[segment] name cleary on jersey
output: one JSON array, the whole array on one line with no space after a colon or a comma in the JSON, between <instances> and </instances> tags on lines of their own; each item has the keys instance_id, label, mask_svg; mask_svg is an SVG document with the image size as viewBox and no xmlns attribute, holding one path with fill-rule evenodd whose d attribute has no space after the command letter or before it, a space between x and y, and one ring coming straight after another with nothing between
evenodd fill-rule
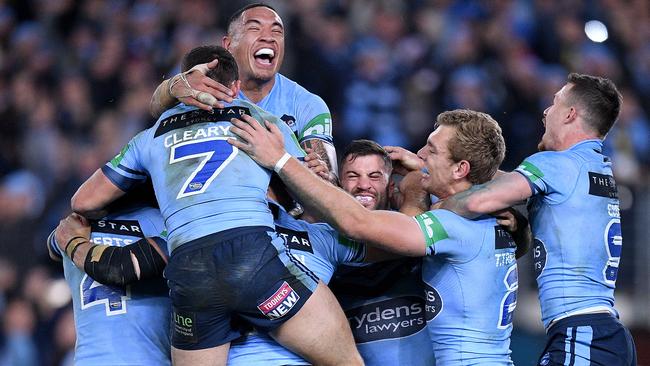
<instances>
[{"instance_id":1,"label":"name cleary on jersey","mask_svg":"<svg viewBox=\"0 0 650 366\"><path fill-rule=\"evenodd\" d=\"M166 136L164 140L164 146L167 148L184 141L206 138L213 137L221 137L226 136L230 137L234 136L228 132L232 126L211 126L209 127L199 128L195 130L188 130L180 132L175 132L170 135Z\"/></svg>"}]
</instances>

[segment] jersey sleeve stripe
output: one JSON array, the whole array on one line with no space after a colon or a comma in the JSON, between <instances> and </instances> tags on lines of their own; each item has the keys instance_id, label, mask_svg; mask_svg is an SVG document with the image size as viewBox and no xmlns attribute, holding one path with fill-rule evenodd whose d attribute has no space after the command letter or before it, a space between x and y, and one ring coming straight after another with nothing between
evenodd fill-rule
<instances>
[{"instance_id":1,"label":"jersey sleeve stripe","mask_svg":"<svg viewBox=\"0 0 650 366\"><path fill-rule=\"evenodd\" d=\"M147 176L145 175L127 176L119 173L119 172L105 165L102 167L102 171L109 180L119 188L123 191L127 191L138 184L139 184L147 180Z\"/></svg>"},{"instance_id":2,"label":"jersey sleeve stripe","mask_svg":"<svg viewBox=\"0 0 650 366\"><path fill-rule=\"evenodd\" d=\"M55 230L53 230L50 234L47 239L47 244L51 250L52 253L56 256L60 258L62 258L62 254L60 249L56 241L55 236Z\"/></svg>"}]
</instances>

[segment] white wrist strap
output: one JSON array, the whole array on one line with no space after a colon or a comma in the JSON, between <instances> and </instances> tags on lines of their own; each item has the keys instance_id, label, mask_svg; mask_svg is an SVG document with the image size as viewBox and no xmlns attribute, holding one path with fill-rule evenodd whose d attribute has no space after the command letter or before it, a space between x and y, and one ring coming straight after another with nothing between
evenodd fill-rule
<instances>
[{"instance_id":1,"label":"white wrist strap","mask_svg":"<svg viewBox=\"0 0 650 366\"><path fill-rule=\"evenodd\" d=\"M283 156L278 160L273 169L275 172L279 174L281 170L287 162L291 157L291 156L289 153L285 152Z\"/></svg>"}]
</instances>

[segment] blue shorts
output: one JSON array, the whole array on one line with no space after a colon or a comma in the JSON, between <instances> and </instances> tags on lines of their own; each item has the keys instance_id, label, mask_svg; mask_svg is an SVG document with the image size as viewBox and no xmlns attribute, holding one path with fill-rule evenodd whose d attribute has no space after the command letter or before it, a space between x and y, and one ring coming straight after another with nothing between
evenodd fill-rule
<instances>
[{"instance_id":1,"label":"blue shorts","mask_svg":"<svg viewBox=\"0 0 650 366\"><path fill-rule=\"evenodd\" d=\"M596 314L577 315L562 319L553 324L547 333L547 343L538 364L542 366L553 365L575 365L632 366L636 365L636 352L634 342L630 333L615 317L608 313Z\"/></svg>"},{"instance_id":2,"label":"blue shorts","mask_svg":"<svg viewBox=\"0 0 650 366\"><path fill-rule=\"evenodd\" d=\"M283 239L268 227L242 227L228 230L197 239L182 245L173 252L164 273L169 285L173 309L171 329L173 347L184 350L194 350L210 348L225 344L240 336L237 321L244 320L264 332L273 330L297 313L314 291L319 279L298 261L288 254Z\"/></svg>"}]
</instances>

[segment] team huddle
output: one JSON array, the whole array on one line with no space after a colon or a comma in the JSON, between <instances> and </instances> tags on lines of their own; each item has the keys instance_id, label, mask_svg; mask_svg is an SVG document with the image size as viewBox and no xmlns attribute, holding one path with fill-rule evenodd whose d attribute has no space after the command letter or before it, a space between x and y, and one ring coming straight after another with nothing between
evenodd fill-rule
<instances>
[{"instance_id":1,"label":"team huddle","mask_svg":"<svg viewBox=\"0 0 650 366\"><path fill-rule=\"evenodd\" d=\"M518 291L518 259L532 249L547 344L536 361L540 365L636 365L636 352L630 332L620 323L613 301L622 245L618 196L609 158L602 153L602 142L618 117L623 99L611 80L573 73L542 115L545 131L537 153L525 159L514 172L498 171L506 153L500 125L487 113L463 109L440 113L424 146L417 153L360 139L345 147L338 164L333 144L331 115L323 100L279 73L284 53L284 25L275 10L266 4L251 4L233 14L221 46L198 46L183 56L181 73L160 84L151 100L151 113L158 118L153 126L141 132L78 188L70 203L73 214L62 220L47 242L51 257L63 262L65 277L72 291L76 331L75 365L512 365L510 343ZM511 208L527 201L526 209Z\"/></svg>"}]
</instances>

